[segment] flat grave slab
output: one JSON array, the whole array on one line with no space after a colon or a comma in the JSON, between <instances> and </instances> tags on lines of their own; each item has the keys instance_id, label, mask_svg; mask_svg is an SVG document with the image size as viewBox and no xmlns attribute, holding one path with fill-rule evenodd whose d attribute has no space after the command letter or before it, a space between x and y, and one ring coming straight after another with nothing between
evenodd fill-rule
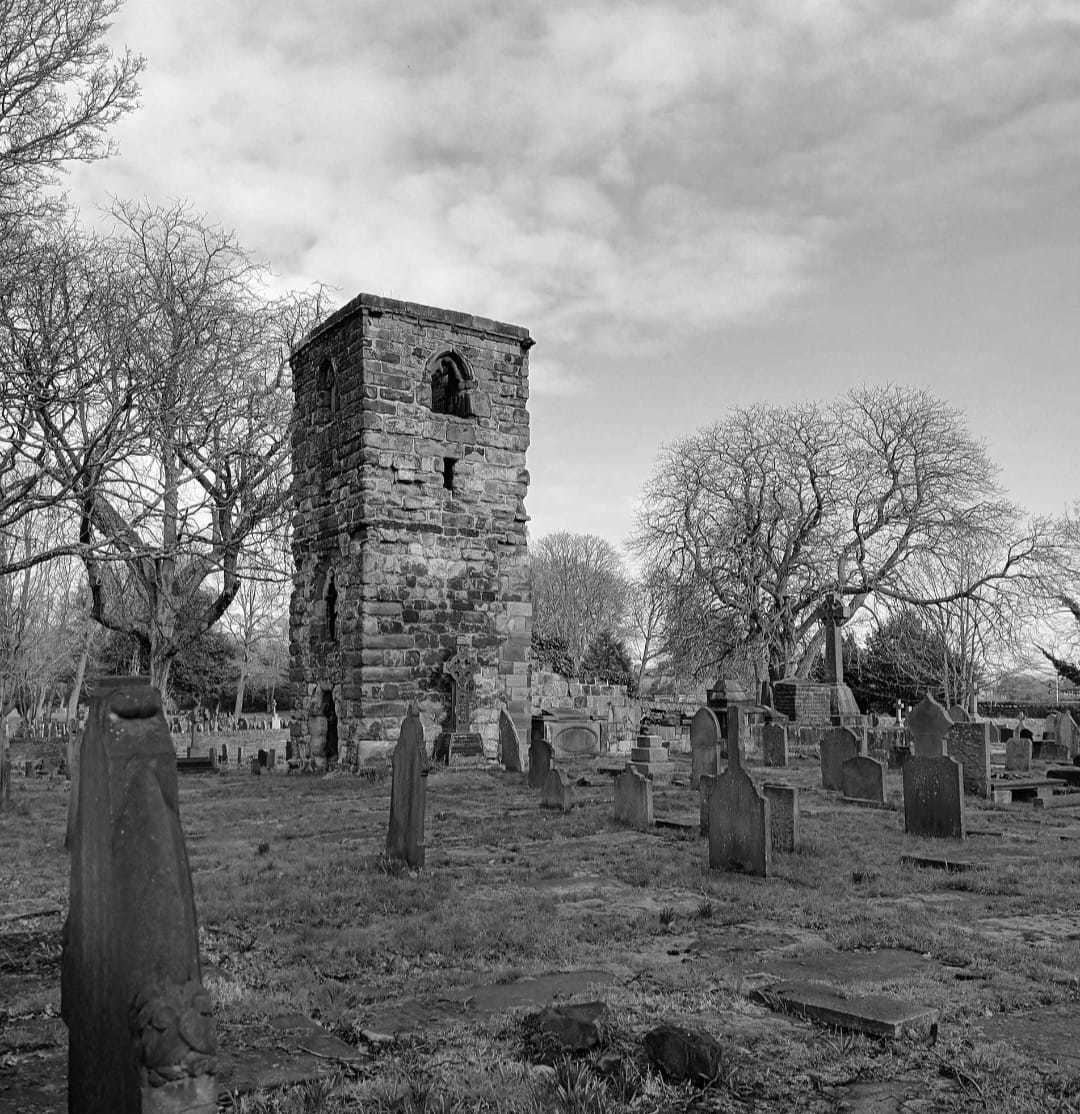
<instances>
[{"instance_id":1,"label":"flat grave slab","mask_svg":"<svg viewBox=\"0 0 1080 1114\"><path fill-rule=\"evenodd\" d=\"M674 814L654 815L654 827L659 828L688 832L698 835L700 830L700 820L696 814L687 813L680 815Z\"/></svg>"},{"instance_id":2,"label":"flat grave slab","mask_svg":"<svg viewBox=\"0 0 1080 1114\"><path fill-rule=\"evenodd\" d=\"M905 1033L927 1030L937 1023L938 1010L884 995L868 995L846 998L810 983L790 981L756 992L760 1000L776 1009L828 1025L894 1039Z\"/></svg>"},{"instance_id":3,"label":"flat grave slab","mask_svg":"<svg viewBox=\"0 0 1080 1114\"><path fill-rule=\"evenodd\" d=\"M1080 766L1066 766L1064 767L1051 767L1046 770L1046 775L1048 779L1059 780L1075 786L1080 787Z\"/></svg>"},{"instance_id":4,"label":"flat grave slab","mask_svg":"<svg viewBox=\"0 0 1080 1114\"><path fill-rule=\"evenodd\" d=\"M1080 805L1080 792L1069 787L1047 797L1037 797L1033 802L1033 808L1038 809L1061 808L1074 807Z\"/></svg>"},{"instance_id":5,"label":"flat grave slab","mask_svg":"<svg viewBox=\"0 0 1080 1114\"><path fill-rule=\"evenodd\" d=\"M871 951L831 951L792 956L780 956L768 959L763 970L786 981L801 982L818 981L843 986L864 982L885 983L942 971L940 963L920 953L903 949L884 948Z\"/></svg>"},{"instance_id":6,"label":"flat grave slab","mask_svg":"<svg viewBox=\"0 0 1080 1114\"><path fill-rule=\"evenodd\" d=\"M553 973L506 983L483 984L451 990L421 998L404 999L375 1006L362 1020L362 1030L389 1036L419 1028L428 1028L516 1008L533 1008L587 994L592 986L611 984L616 978L612 972L599 969L584 970Z\"/></svg>"},{"instance_id":7,"label":"flat grave slab","mask_svg":"<svg viewBox=\"0 0 1080 1114\"><path fill-rule=\"evenodd\" d=\"M950 872L964 872L976 869L979 865L971 860L940 856L909 854L901 854L900 859L901 864L927 869L938 869Z\"/></svg>"},{"instance_id":8,"label":"flat grave slab","mask_svg":"<svg viewBox=\"0 0 1080 1114\"><path fill-rule=\"evenodd\" d=\"M975 1022L975 1028L989 1041L1006 1043L1012 1048L1021 1047L1043 1063L1055 1063L1062 1068L1080 1073L1080 1044L1076 1036L1080 1029L1080 1001L1041 1007L1035 1010L983 1019Z\"/></svg>"}]
</instances>

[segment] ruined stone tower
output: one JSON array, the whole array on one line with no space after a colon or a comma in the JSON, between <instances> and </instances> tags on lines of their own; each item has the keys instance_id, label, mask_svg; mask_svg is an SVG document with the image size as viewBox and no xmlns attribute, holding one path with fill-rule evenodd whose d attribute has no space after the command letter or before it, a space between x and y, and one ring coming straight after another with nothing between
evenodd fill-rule
<instances>
[{"instance_id":1,"label":"ruined stone tower","mask_svg":"<svg viewBox=\"0 0 1080 1114\"><path fill-rule=\"evenodd\" d=\"M472 730L481 734L487 754L496 754L498 711L505 706L526 739L529 719L528 662L531 622L524 501L528 484L528 330L466 314L361 294L309 334L292 358L296 414L293 442L294 498L293 546L296 572L290 612L290 658L296 705L292 745L309 744L317 766L344 753L351 742L394 737L411 700L442 729L450 727L450 680L444 668L460 648L476 656Z\"/></svg>"}]
</instances>

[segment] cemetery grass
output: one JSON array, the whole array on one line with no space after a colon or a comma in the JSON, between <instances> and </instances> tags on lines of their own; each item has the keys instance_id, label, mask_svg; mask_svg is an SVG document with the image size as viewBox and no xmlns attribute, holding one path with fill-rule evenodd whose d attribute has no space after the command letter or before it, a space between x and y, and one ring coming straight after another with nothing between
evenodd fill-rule
<instances>
[{"instance_id":1,"label":"cemetery grass","mask_svg":"<svg viewBox=\"0 0 1080 1114\"><path fill-rule=\"evenodd\" d=\"M681 831L636 832L614 825L611 780L581 765L576 809L565 814L543 810L521 774L435 771L428 781L426 867L412 873L384 859L389 793L388 776L207 775L181 778L181 810L198 907L205 982L213 997L222 1049L238 1056L267 1039L267 1021L301 1013L356 1049L357 1059L324 1058L317 1081L223 1097L221 1109L247 1111L524 1111L827 1110L876 1088L922 1100L901 1110L1080 1111L1077 1061L1061 1062L980 1032L982 1020L1074 1005L1080 1017L1080 811L969 804L970 838L963 844L908 839L898 812L847 807L819 788L816 762L779 772L803 789L802 848L774 858L769 881L708 871L705 840ZM60 929L66 907L68 860L63 848L68 782L18 777L0 827L3 844L0 973L21 972L0 1008L0 1074L33 1056L10 1037L30 1020L58 1013ZM897 948L928 958L923 970L849 980L838 989L844 996L884 993L939 1010L938 1028L891 1040L855 1035L789 1017L770 1008L771 960ZM522 1018L542 1004L477 1008L493 985L514 995L522 978L583 971L576 1000L601 999L608 1005L597 1048L569 1055L531 1035ZM721 1071L706 1087L667 1081L647 1062L640 1038L663 1019L712 1034L722 1045ZM899 855L913 851L971 859L977 868L960 874L903 866ZM685 785L657 786L656 812L697 816L696 795ZM435 1020L416 1027L400 1020L430 1006Z\"/></svg>"}]
</instances>

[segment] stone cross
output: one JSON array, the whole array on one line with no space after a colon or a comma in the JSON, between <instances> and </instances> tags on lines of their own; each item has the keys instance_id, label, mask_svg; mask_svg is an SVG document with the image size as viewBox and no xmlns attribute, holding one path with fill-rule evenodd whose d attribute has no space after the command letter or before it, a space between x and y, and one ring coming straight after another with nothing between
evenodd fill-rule
<instances>
[{"instance_id":1,"label":"stone cross","mask_svg":"<svg viewBox=\"0 0 1080 1114\"><path fill-rule=\"evenodd\" d=\"M453 687L452 694L453 720L451 731L463 734L471 732L471 716L476 684L477 662L477 655L475 650L465 647L459 647L456 653L444 666L444 672L450 676Z\"/></svg>"},{"instance_id":2,"label":"stone cross","mask_svg":"<svg viewBox=\"0 0 1080 1114\"><path fill-rule=\"evenodd\" d=\"M817 613L825 625L826 644L825 663L825 679L827 683L843 684L842 639L840 633L842 627L849 617L842 599L835 593L826 593L824 601Z\"/></svg>"}]
</instances>

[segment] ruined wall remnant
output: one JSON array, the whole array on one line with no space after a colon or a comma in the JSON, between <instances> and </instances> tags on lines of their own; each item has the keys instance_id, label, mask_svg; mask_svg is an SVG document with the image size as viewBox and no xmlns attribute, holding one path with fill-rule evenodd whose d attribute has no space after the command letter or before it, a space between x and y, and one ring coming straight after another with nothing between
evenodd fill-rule
<instances>
[{"instance_id":1,"label":"ruined wall remnant","mask_svg":"<svg viewBox=\"0 0 1080 1114\"><path fill-rule=\"evenodd\" d=\"M529 725L528 653L532 611L528 583L525 499L529 478L524 462L529 441L527 329L465 314L361 294L311 333L292 358L296 412L293 440L294 496L293 550L297 569L290 612L291 674L301 715L293 720L293 748L310 749L318 765L364 738L394 738L411 700L442 729L451 713L449 680L442 668L461 646L475 650L478 662L474 725L491 757L497 753L499 708L506 707L524 737Z\"/></svg>"}]
</instances>

